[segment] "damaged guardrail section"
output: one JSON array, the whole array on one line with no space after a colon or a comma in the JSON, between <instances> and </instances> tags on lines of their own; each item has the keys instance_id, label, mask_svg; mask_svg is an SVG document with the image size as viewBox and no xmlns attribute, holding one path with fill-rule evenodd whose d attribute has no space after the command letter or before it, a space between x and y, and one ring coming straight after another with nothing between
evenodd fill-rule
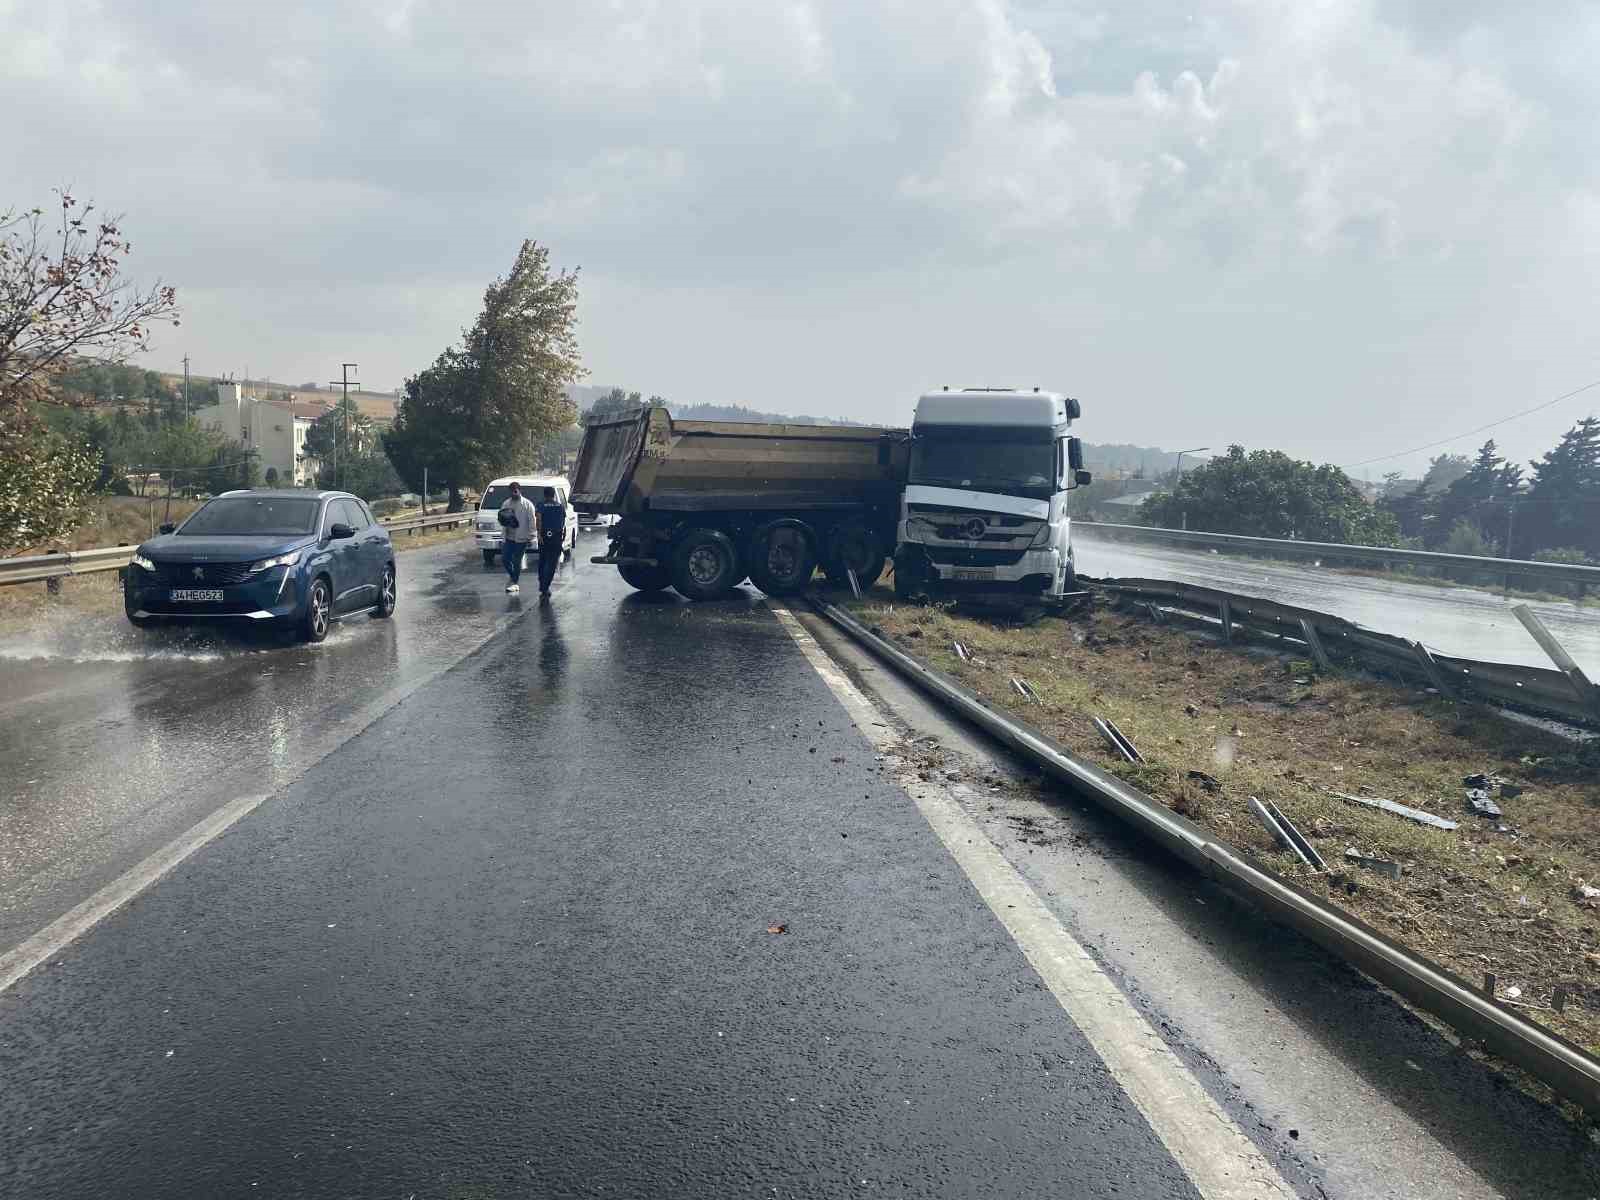
<instances>
[{"instance_id":1,"label":"damaged guardrail section","mask_svg":"<svg viewBox=\"0 0 1600 1200\"><path fill-rule=\"evenodd\" d=\"M1140 541L1204 551L1212 550L1279 558L1308 558L1323 562L1390 568L1397 566L1438 570L1455 567L1488 578L1534 582L1550 587L1600 588L1600 567L1578 564L1554 563L1336 543L1326 543L1076 520L1073 527L1109 540Z\"/></svg>"},{"instance_id":2,"label":"damaged guardrail section","mask_svg":"<svg viewBox=\"0 0 1600 1200\"><path fill-rule=\"evenodd\" d=\"M1305 892L1140 791L1078 759L1044 733L992 708L979 696L873 633L836 606L814 599L813 606L824 617L927 694L1156 842L1418 1006L1465 1034L1481 1040L1490 1051L1519 1066L1592 1114L1600 1115L1600 1060L1492 999L1452 973L1393 942L1361 922Z\"/></svg>"},{"instance_id":3,"label":"damaged guardrail section","mask_svg":"<svg viewBox=\"0 0 1600 1200\"><path fill-rule=\"evenodd\" d=\"M1328 652L1337 652L1375 667L1421 681L1446 696L1475 699L1579 724L1600 725L1600 695L1569 658L1560 670L1472 660L1436 653L1417 642L1374 631L1346 619L1309 609L1192 584L1150 579L1107 579L1097 586L1126 598L1220 622L1224 640L1252 631L1278 642L1291 642L1326 669ZM1525 622L1538 619L1521 606L1513 610Z\"/></svg>"}]
</instances>

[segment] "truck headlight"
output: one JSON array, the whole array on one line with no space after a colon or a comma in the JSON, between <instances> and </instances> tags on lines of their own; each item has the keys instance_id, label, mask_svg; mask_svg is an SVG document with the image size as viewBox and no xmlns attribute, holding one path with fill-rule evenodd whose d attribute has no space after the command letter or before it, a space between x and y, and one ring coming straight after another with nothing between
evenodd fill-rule
<instances>
[{"instance_id":1,"label":"truck headlight","mask_svg":"<svg viewBox=\"0 0 1600 1200\"><path fill-rule=\"evenodd\" d=\"M156 569L154 562L141 554L135 553L130 557L130 565L138 567L146 571L154 572Z\"/></svg>"},{"instance_id":2,"label":"truck headlight","mask_svg":"<svg viewBox=\"0 0 1600 1200\"><path fill-rule=\"evenodd\" d=\"M1053 531L1051 524L1045 521L1030 543L1030 548L1043 548L1050 545Z\"/></svg>"},{"instance_id":3,"label":"truck headlight","mask_svg":"<svg viewBox=\"0 0 1600 1200\"><path fill-rule=\"evenodd\" d=\"M258 561L251 566L249 570L251 574L259 573L279 566L292 567L298 563L304 551L297 550L286 554Z\"/></svg>"}]
</instances>

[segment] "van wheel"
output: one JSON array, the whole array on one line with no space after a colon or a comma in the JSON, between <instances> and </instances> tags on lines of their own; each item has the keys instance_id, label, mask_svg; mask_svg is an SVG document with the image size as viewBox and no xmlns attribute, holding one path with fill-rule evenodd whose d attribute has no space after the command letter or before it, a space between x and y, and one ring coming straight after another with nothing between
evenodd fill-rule
<instances>
[{"instance_id":1,"label":"van wheel","mask_svg":"<svg viewBox=\"0 0 1600 1200\"><path fill-rule=\"evenodd\" d=\"M695 529L682 538L674 550L672 576L673 585L679 593L692 600L710 600L722 598L736 586L743 576L738 554L731 539L719 531L708 529Z\"/></svg>"},{"instance_id":2,"label":"van wheel","mask_svg":"<svg viewBox=\"0 0 1600 1200\"><path fill-rule=\"evenodd\" d=\"M783 597L800 593L807 587L817 566L815 541L809 529L799 521L786 518L759 529L751 539L749 575L753 583L768 596Z\"/></svg>"},{"instance_id":3,"label":"van wheel","mask_svg":"<svg viewBox=\"0 0 1600 1200\"><path fill-rule=\"evenodd\" d=\"M485 568L492 568L495 564L496 554L495 550L482 550L483 564Z\"/></svg>"},{"instance_id":4,"label":"van wheel","mask_svg":"<svg viewBox=\"0 0 1600 1200\"><path fill-rule=\"evenodd\" d=\"M836 529L830 539L829 553L823 567L830 582L839 587L849 587L848 571L853 570L860 588L864 591L872 586L882 574L886 563L886 553L878 537L862 522L848 521Z\"/></svg>"},{"instance_id":5,"label":"van wheel","mask_svg":"<svg viewBox=\"0 0 1600 1200\"><path fill-rule=\"evenodd\" d=\"M637 563L623 563L618 565L619 573L626 583L637 590L649 593L660 592L672 584L671 571L666 567Z\"/></svg>"}]
</instances>

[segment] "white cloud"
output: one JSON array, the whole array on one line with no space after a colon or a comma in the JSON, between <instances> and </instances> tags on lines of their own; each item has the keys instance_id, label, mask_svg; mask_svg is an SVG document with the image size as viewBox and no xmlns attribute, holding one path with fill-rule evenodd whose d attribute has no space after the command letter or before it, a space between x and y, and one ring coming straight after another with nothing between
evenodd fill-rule
<instances>
[{"instance_id":1,"label":"white cloud","mask_svg":"<svg viewBox=\"0 0 1600 1200\"><path fill-rule=\"evenodd\" d=\"M35 203L62 180L128 214L143 265L205 300L187 324L195 357L282 359L279 374L317 376L311 357L345 334L363 342L367 375L395 380L429 361L524 234L540 237L594 281L584 331L596 378L684 396L754 399L747 390L802 329L810 348L774 375L765 404L804 408L848 377L835 409L884 414L938 372L989 377L1021 358L1044 381L1105 396L1106 438L1134 411L1147 437L1180 437L1204 415L1204 438L1252 437L1331 457L1461 414L1468 426L1594 368L1574 320L1597 256L1597 181L1588 123L1600 94L1589 67L1600 44L1600 17L1579 3L1530 23L1498 5L1440 7L1360 0L1237 0L1189 18L1161 4L1005 3L1001 0L573 1L510 6L490 0L139 6L61 0L51 5L0 4L0 104L30 116L13 131L10 203ZM378 326L325 300L386 296ZM1314 360L1319 368L1283 403L1284 378ZM676 351L694 345L700 371Z\"/></svg>"}]
</instances>

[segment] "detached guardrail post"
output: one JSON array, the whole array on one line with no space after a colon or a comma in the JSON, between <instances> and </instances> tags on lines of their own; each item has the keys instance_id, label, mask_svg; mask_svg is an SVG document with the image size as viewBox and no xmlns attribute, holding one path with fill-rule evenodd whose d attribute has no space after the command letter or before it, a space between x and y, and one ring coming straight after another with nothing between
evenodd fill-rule
<instances>
[{"instance_id":1,"label":"detached guardrail post","mask_svg":"<svg viewBox=\"0 0 1600 1200\"><path fill-rule=\"evenodd\" d=\"M1580 703L1600 718L1600 694L1586 675L1532 610L1525 603L1513 606L1512 611L1556 667L1567 679Z\"/></svg>"}]
</instances>

